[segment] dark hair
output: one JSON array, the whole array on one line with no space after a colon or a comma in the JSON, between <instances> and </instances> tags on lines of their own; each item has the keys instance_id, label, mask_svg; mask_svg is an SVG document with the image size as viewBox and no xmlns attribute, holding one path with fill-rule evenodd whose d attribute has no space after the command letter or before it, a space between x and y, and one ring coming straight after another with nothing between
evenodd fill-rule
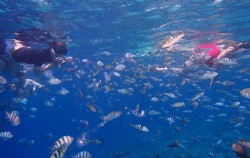
<instances>
[{"instance_id":1,"label":"dark hair","mask_svg":"<svg viewBox=\"0 0 250 158\"><path fill-rule=\"evenodd\" d=\"M67 54L67 50L66 45L64 42L54 41L51 43L51 46L57 55L58 54L63 55Z\"/></svg>"}]
</instances>

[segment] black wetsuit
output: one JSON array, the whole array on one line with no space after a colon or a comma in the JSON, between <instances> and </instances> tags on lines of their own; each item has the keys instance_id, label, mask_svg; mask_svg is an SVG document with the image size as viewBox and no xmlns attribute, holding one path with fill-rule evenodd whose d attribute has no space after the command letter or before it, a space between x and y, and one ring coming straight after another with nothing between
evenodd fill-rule
<instances>
[{"instance_id":1,"label":"black wetsuit","mask_svg":"<svg viewBox=\"0 0 250 158\"><path fill-rule=\"evenodd\" d=\"M0 60L1 60L6 63L9 63L14 60L16 62L20 62L30 64L34 64L34 66L42 66L42 64L49 63L53 61L55 57L54 58L52 54L51 56L51 48L44 49L34 48L23 47L18 49L12 53L12 56L8 55L10 54L6 52L7 45L5 40L1 39L0 40Z\"/></svg>"},{"instance_id":2,"label":"black wetsuit","mask_svg":"<svg viewBox=\"0 0 250 158\"><path fill-rule=\"evenodd\" d=\"M32 48L22 47L24 48L19 48L19 49L13 52L12 57L16 62L21 62L29 64L34 64L34 66L42 66L42 64L47 63L48 63L52 62L54 58L51 55L51 51L48 47L48 49L40 49Z\"/></svg>"}]
</instances>

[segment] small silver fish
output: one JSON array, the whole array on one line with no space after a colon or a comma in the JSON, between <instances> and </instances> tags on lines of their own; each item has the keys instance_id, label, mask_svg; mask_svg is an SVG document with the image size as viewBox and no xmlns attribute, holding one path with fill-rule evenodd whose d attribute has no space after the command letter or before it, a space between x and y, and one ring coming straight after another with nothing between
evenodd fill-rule
<instances>
[{"instance_id":1,"label":"small silver fish","mask_svg":"<svg viewBox=\"0 0 250 158\"><path fill-rule=\"evenodd\" d=\"M217 76L219 74L217 72L211 71L206 71L204 74L199 77L199 78L203 80L207 79L211 79Z\"/></svg>"},{"instance_id":2,"label":"small silver fish","mask_svg":"<svg viewBox=\"0 0 250 158\"><path fill-rule=\"evenodd\" d=\"M92 158L92 155L87 151L82 151L78 153L74 156L72 157L75 158Z\"/></svg>"},{"instance_id":3,"label":"small silver fish","mask_svg":"<svg viewBox=\"0 0 250 158\"><path fill-rule=\"evenodd\" d=\"M153 97L152 96L151 101L155 103L160 101L161 100L157 97Z\"/></svg>"},{"instance_id":4,"label":"small silver fish","mask_svg":"<svg viewBox=\"0 0 250 158\"><path fill-rule=\"evenodd\" d=\"M173 45L181 40L185 35L184 33L180 33L176 34L167 38L161 46L161 48L167 48Z\"/></svg>"},{"instance_id":5,"label":"small silver fish","mask_svg":"<svg viewBox=\"0 0 250 158\"><path fill-rule=\"evenodd\" d=\"M242 90L241 89L240 93L242 96L248 99L250 99L250 88L247 88Z\"/></svg>"},{"instance_id":6,"label":"small silver fish","mask_svg":"<svg viewBox=\"0 0 250 158\"><path fill-rule=\"evenodd\" d=\"M218 63L223 65L230 66L236 65L239 63L235 60L237 59L222 58L218 60Z\"/></svg>"},{"instance_id":7,"label":"small silver fish","mask_svg":"<svg viewBox=\"0 0 250 158\"><path fill-rule=\"evenodd\" d=\"M172 103L171 107L180 108L185 106L185 103L183 102L178 102L173 104Z\"/></svg>"},{"instance_id":8,"label":"small silver fish","mask_svg":"<svg viewBox=\"0 0 250 158\"><path fill-rule=\"evenodd\" d=\"M61 90L57 91L58 94L63 95L67 95L69 92L67 89L63 88Z\"/></svg>"},{"instance_id":9,"label":"small silver fish","mask_svg":"<svg viewBox=\"0 0 250 158\"><path fill-rule=\"evenodd\" d=\"M97 61L97 65L100 67L104 66L104 63L100 61Z\"/></svg>"},{"instance_id":10,"label":"small silver fish","mask_svg":"<svg viewBox=\"0 0 250 158\"><path fill-rule=\"evenodd\" d=\"M57 85L61 83L61 80L56 78L53 78L49 79L48 83L52 85Z\"/></svg>"},{"instance_id":11,"label":"small silver fish","mask_svg":"<svg viewBox=\"0 0 250 158\"><path fill-rule=\"evenodd\" d=\"M148 115L160 115L161 113L161 112L154 110L150 110L149 112L148 110Z\"/></svg>"},{"instance_id":12,"label":"small silver fish","mask_svg":"<svg viewBox=\"0 0 250 158\"><path fill-rule=\"evenodd\" d=\"M177 96L173 93L165 93L163 94L171 98L176 99L177 99Z\"/></svg>"},{"instance_id":13,"label":"small silver fish","mask_svg":"<svg viewBox=\"0 0 250 158\"><path fill-rule=\"evenodd\" d=\"M120 64L115 67L115 71L122 71L127 67L125 65L121 64Z\"/></svg>"},{"instance_id":14,"label":"small silver fish","mask_svg":"<svg viewBox=\"0 0 250 158\"><path fill-rule=\"evenodd\" d=\"M122 113L121 111L114 111L110 112L107 116L103 116L102 119L105 121L110 121L120 116Z\"/></svg>"},{"instance_id":15,"label":"small silver fish","mask_svg":"<svg viewBox=\"0 0 250 158\"><path fill-rule=\"evenodd\" d=\"M4 140L4 141L9 139L13 137L13 134L12 133L8 131L3 131L5 132L0 132L0 140Z\"/></svg>"},{"instance_id":16,"label":"small silver fish","mask_svg":"<svg viewBox=\"0 0 250 158\"><path fill-rule=\"evenodd\" d=\"M138 130L142 132L149 132L149 130L146 126L139 124L130 124L130 126L131 126Z\"/></svg>"},{"instance_id":17,"label":"small silver fish","mask_svg":"<svg viewBox=\"0 0 250 158\"><path fill-rule=\"evenodd\" d=\"M5 77L1 76L0 77L0 84L7 84L7 81Z\"/></svg>"},{"instance_id":18,"label":"small silver fish","mask_svg":"<svg viewBox=\"0 0 250 158\"><path fill-rule=\"evenodd\" d=\"M203 92L201 92L197 94L191 99L192 102L198 99L204 95L206 93Z\"/></svg>"}]
</instances>

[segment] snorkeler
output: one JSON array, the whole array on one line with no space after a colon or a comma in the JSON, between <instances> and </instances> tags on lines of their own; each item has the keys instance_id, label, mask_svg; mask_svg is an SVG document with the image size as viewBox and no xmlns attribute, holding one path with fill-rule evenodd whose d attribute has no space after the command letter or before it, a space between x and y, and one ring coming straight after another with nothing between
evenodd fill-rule
<instances>
[{"instance_id":1,"label":"snorkeler","mask_svg":"<svg viewBox=\"0 0 250 158\"><path fill-rule=\"evenodd\" d=\"M169 70L173 72L178 74L183 75L187 74L189 70L189 68L191 68L195 65L205 65L209 67L216 67L218 66L218 62L220 59L228 57L235 52L242 48L246 49L250 48L250 43L246 42L240 42L238 43L230 41L231 42L227 42L227 46L226 48L222 48L218 45L222 43L222 42L226 42L223 40L220 41L211 43L206 43L198 45L194 48L194 52L191 56L181 67L177 68L170 68ZM165 69L159 68L155 69L159 71L161 71Z\"/></svg>"},{"instance_id":2,"label":"snorkeler","mask_svg":"<svg viewBox=\"0 0 250 158\"><path fill-rule=\"evenodd\" d=\"M248 153L246 151L245 147L239 144L234 144L233 143L232 148L236 155L240 158L249 158Z\"/></svg>"},{"instance_id":3,"label":"snorkeler","mask_svg":"<svg viewBox=\"0 0 250 158\"><path fill-rule=\"evenodd\" d=\"M227 42L227 47L225 48L220 48L219 44L223 41L220 41L212 43L207 43L196 46L194 50L194 53L189 60L192 62L201 63L202 63L210 67L216 66L216 61L217 61L223 58L228 57L233 53L237 51L242 48L246 49L250 48L250 43L246 42L238 42L240 43L232 42ZM183 67L188 66L186 67L190 66L188 61L186 61Z\"/></svg>"},{"instance_id":4,"label":"snorkeler","mask_svg":"<svg viewBox=\"0 0 250 158\"><path fill-rule=\"evenodd\" d=\"M17 75L20 69L20 63L33 64L34 66L34 70L38 73L48 69L53 65L57 66L61 64L71 62L73 57L69 57L64 60L61 56L67 54L67 50L65 42L61 42L54 40L46 44L50 47L46 48L39 48L27 46L21 41L16 39L21 39L19 38L15 39L12 39L0 40L0 70L6 71L8 73L12 75ZM43 64L48 64L46 65Z\"/></svg>"}]
</instances>

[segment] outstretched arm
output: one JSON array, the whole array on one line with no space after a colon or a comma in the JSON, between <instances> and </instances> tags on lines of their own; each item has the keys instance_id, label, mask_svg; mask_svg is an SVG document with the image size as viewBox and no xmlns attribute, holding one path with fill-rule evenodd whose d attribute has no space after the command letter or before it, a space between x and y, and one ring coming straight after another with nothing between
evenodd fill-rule
<instances>
[{"instance_id":1,"label":"outstretched arm","mask_svg":"<svg viewBox=\"0 0 250 158\"><path fill-rule=\"evenodd\" d=\"M57 67L61 67L61 64L70 63L72 62L73 58L71 57L67 57L64 59L60 57L56 57L53 61L53 62L47 64L41 65L43 66L37 67L35 65L34 69L35 73L39 74L42 73L42 72L47 70L55 66Z\"/></svg>"}]
</instances>

